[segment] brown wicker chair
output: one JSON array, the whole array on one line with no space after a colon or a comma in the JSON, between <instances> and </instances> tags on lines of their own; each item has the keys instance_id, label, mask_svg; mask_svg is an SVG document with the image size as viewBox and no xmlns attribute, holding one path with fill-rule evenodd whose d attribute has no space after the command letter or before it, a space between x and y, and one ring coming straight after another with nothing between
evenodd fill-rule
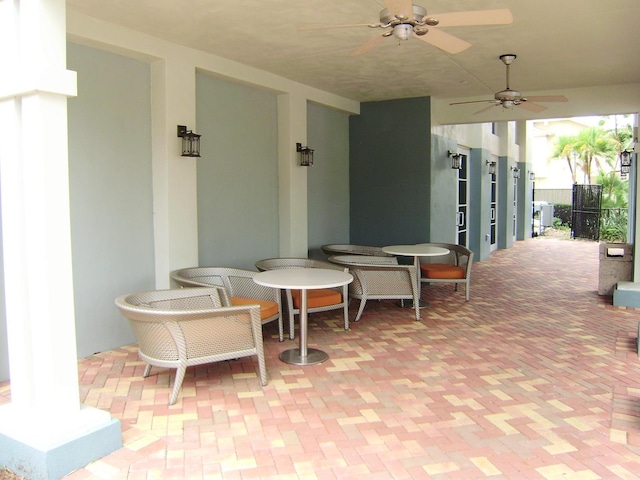
<instances>
[{"instance_id":1,"label":"brown wicker chair","mask_svg":"<svg viewBox=\"0 0 640 480\"><path fill-rule=\"evenodd\" d=\"M449 249L450 253L446 256L430 257L423 257L420 264L421 274L421 283L437 284L442 283L454 284L457 292L459 284L465 284L465 300L469 302L470 296L471 270L473 259L473 252L464 246L446 243L428 243L431 245Z\"/></svg>"},{"instance_id":2,"label":"brown wicker chair","mask_svg":"<svg viewBox=\"0 0 640 480\"><path fill-rule=\"evenodd\" d=\"M347 267L354 276L354 280L349 286L349 296L360 300L360 305L354 321L359 321L367 301L371 299L397 299L401 300L408 299L413 300L416 320L420 320L420 291L418 285L416 267L412 265L399 265L394 257L387 257L352 255L330 256L329 261Z\"/></svg>"},{"instance_id":3,"label":"brown wicker chair","mask_svg":"<svg viewBox=\"0 0 640 480\"><path fill-rule=\"evenodd\" d=\"M261 320L263 325L274 321L278 321L279 335L279 340L283 342L283 319L280 292L276 289L256 284L252 278L260 272L227 267L193 267L177 270L171 273L171 278L181 287L224 287L227 295L223 295L223 305L230 306L257 304L261 307Z\"/></svg>"},{"instance_id":4,"label":"brown wicker chair","mask_svg":"<svg viewBox=\"0 0 640 480\"><path fill-rule=\"evenodd\" d=\"M308 291L308 313L322 312L337 309L342 309L344 318L344 329L349 330L348 307L349 303L348 286L344 286L327 289L316 289ZM255 265L258 270L263 271L278 269L295 268L317 268L336 269L347 272L347 268L339 266L329 262L305 258L272 258L258 261ZM286 295L289 319L289 325L290 339L295 339L294 319L294 315L300 313L299 304L299 291L287 289Z\"/></svg>"},{"instance_id":5,"label":"brown wicker chair","mask_svg":"<svg viewBox=\"0 0 640 480\"><path fill-rule=\"evenodd\" d=\"M255 355L258 357L259 372L261 384L266 385L267 381L259 307L255 305L249 306L222 307L218 288L188 288L139 292L120 296L115 301L118 308L129 321L137 338L140 358L147 363L143 376L148 377L152 366L177 369L169 402L170 406L175 403L182 384L187 367L197 365Z\"/></svg>"}]
</instances>

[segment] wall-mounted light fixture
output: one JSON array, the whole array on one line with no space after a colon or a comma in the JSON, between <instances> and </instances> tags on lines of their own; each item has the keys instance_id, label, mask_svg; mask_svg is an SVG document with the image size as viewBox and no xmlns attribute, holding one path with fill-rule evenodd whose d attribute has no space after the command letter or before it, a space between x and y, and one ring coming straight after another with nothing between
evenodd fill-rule
<instances>
[{"instance_id":1,"label":"wall-mounted light fixture","mask_svg":"<svg viewBox=\"0 0 640 480\"><path fill-rule=\"evenodd\" d=\"M520 178L520 174L521 174L520 168L516 167L511 167L513 172L513 178Z\"/></svg>"},{"instance_id":2,"label":"wall-mounted light fixture","mask_svg":"<svg viewBox=\"0 0 640 480\"><path fill-rule=\"evenodd\" d=\"M201 135L194 133L190 130L188 130L186 126L178 125L177 128L177 136L182 138L182 151L181 156L190 157L200 157L200 139Z\"/></svg>"},{"instance_id":3,"label":"wall-mounted light fixture","mask_svg":"<svg viewBox=\"0 0 640 480\"><path fill-rule=\"evenodd\" d=\"M632 152L628 150L627 150L620 152L621 168L620 172L622 176L626 176L630 172L630 168L632 159Z\"/></svg>"},{"instance_id":4,"label":"wall-mounted light fixture","mask_svg":"<svg viewBox=\"0 0 640 480\"><path fill-rule=\"evenodd\" d=\"M536 180L535 179L535 172L533 171L529 171L529 179L532 181Z\"/></svg>"},{"instance_id":5,"label":"wall-mounted light fixture","mask_svg":"<svg viewBox=\"0 0 640 480\"><path fill-rule=\"evenodd\" d=\"M455 153L450 150L448 150L448 155L451 159L451 168L454 169L461 169L462 167L462 155L458 153Z\"/></svg>"},{"instance_id":6,"label":"wall-mounted light fixture","mask_svg":"<svg viewBox=\"0 0 640 480\"><path fill-rule=\"evenodd\" d=\"M314 162L314 150L309 148L307 145L303 147L301 143L296 143L296 150L300 155L300 166L313 166Z\"/></svg>"},{"instance_id":7,"label":"wall-mounted light fixture","mask_svg":"<svg viewBox=\"0 0 640 480\"><path fill-rule=\"evenodd\" d=\"M497 163L494 161L490 162L489 160L486 160L486 164L488 165L488 171L490 175L492 175L496 174L497 168Z\"/></svg>"}]
</instances>

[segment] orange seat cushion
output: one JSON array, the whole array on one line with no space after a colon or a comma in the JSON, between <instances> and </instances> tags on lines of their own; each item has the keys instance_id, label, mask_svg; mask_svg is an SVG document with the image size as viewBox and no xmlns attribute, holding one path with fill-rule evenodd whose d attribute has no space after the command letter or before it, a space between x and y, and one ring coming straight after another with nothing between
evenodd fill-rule
<instances>
[{"instance_id":1,"label":"orange seat cushion","mask_svg":"<svg viewBox=\"0 0 640 480\"><path fill-rule=\"evenodd\" d=\"M258 304L260 306L261 316L261 320L264 320L278 314L278 305L276 302L267 300L249 298L239 297L231 297L231 302L233 306L252 305Z\"/></svg>"},{"instance_id":2,"label":"orange seat cushion","mask_svg":"<svg viewBox=\"0 0 640 480\"><path fill-rule=\"evenodd\" d=\"M461 279L465 278L465 270L461 267L449 264L420 264L421 273L423 278L442 279Z\"/></svg>"},{"instance_id":3,"label":"orange seat cushion","mask_svg":"<svg viewBox=\"0 0 640 480\"><path fill-rule=\"evenodd\" d=\"M308 290L307 299L307 307L312 308L323 307L338 304L342 302L342 296L338 291L327 289L314 289ZM294 306L298 310L300 307L300 301L301 295L300 290L292 290L292 294Z\"/></svg>"}]
</instances>

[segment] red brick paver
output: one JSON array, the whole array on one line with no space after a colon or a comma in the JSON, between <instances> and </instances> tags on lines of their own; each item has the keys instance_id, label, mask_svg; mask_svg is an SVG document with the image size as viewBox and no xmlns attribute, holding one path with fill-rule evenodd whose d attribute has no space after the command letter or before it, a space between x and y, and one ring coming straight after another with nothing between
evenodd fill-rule
<instances>
[{"instance_id":1,"label":"red brick paver","mask_svg":"<svg viewBox=\"0 0 640 480\"><path fill-rule=\"evenodd\" d=\"M311 314L309 344L329 352L330 360L318 366L298 367L279 362L278 353L293 346L289 340L279 343L274 325L264 327L269 385L261 388L256 372L256 361L248 358L189 369L176 405L167 407L173 373L156 367L148 379L141 378L144 365L137 358L135 345L97 354L79 362L82 403L107 410L122 423L124 448L68 476L72 479L222 478L227 479L460 479L497 478L556 479L638 478L640 474L640 363L635 349L639 310L612 307L610 297L598 297L598 245L592 242L533 239L493 253L490 258L473 266L471 301L465 303L463 291L453 292L453 285L425 286L422 293L430 302L421 322L414 321L412 309L400 309L393 301L369 302L360 322L345 333L338 313ZM0 385L0 404L9 401L10 391L7 383Z\"/></svg>"}]
</instances>

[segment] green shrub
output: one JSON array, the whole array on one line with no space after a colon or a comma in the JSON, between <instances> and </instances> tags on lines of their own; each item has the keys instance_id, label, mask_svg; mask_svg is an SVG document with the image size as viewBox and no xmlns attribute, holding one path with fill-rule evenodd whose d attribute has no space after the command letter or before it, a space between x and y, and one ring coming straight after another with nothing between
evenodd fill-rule
<instances>
[{"instance_id":1,"label":"green shrub","mask_svg":"<svg viewBox=\"0 0 640 480\"><path fill-rule=\"evenodd\" d=\"M627 239L628 214L626 209L613 209L607 211L603 210L600 225L600 239L609 242L620 242L625 243Z\"/></svg>"}]
</instances>

